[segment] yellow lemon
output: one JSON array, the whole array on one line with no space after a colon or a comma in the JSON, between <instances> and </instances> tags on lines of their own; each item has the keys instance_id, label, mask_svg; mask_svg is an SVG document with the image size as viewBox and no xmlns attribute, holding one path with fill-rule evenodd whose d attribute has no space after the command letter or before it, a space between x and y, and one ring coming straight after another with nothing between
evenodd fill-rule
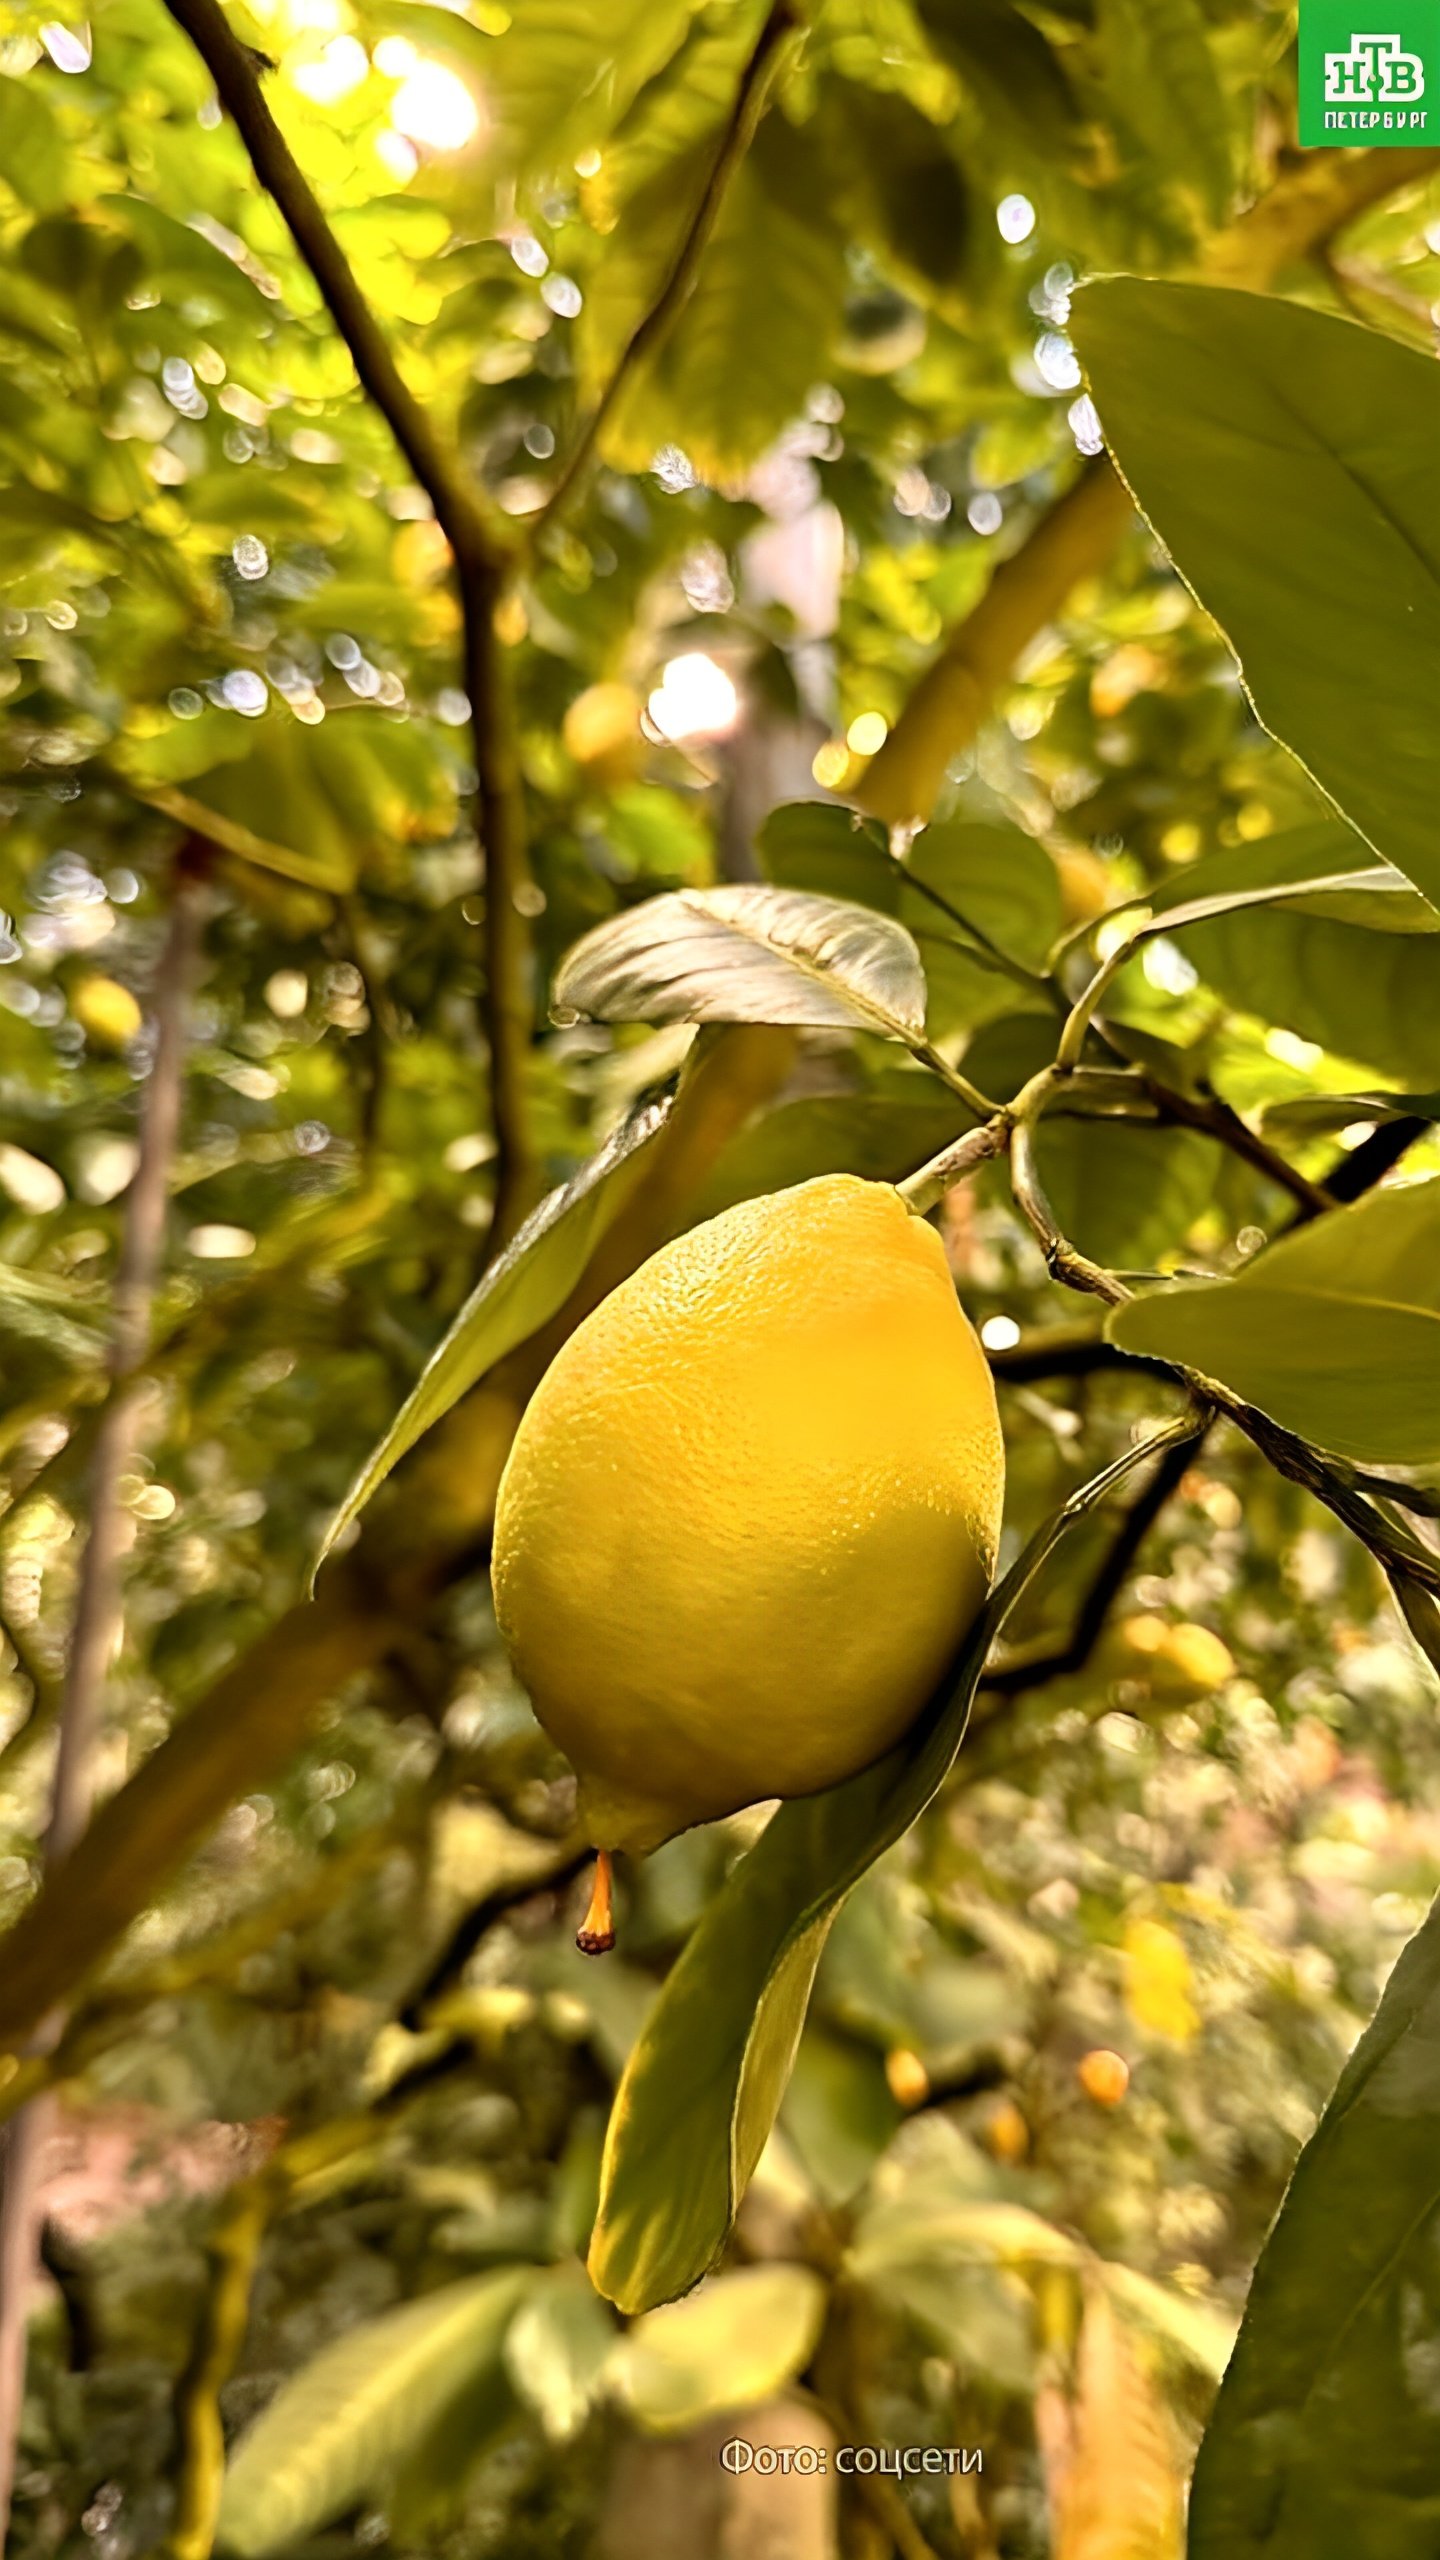
<instances>
[{"instance_id":1,"label":"yellow lemon","mask_svg":"<svg viewBox=\"0 0 1440 2560\"><path fill-rule=\"evenodd\" d=\"M580 1773L582 1816L597 1847L646 1850L685 1827L768 1797L811 1794L870 1764L908 1729L980 1609L994 1567L1005 1464L992 1381L935 1235L888 1186L838 1174L732 1208L660 1250L586 1319L554 1360L524 1416L498 1491L493 1576L499 1624L542 1723Z\"/></svg>"},{"instance_id":2,"label":"yellow lemon","mask_svg":"<svg viewBox=\"0 0 1440 2560\"><path fill-rule=\"evenodd\" d=\"M92 1041L103 1047L121 1048L137 1036L144 1024L141 1008L131 991L109 977L90 974L73 985L68 996L70 1012Z\"/></svg>"},{"instance_id":3,"label":"yellow lemon","mask_svg":"<svg viewBox=\"0 0 1440 2560\"><path fill-rule=\"evenodd\" d=\"M617 681L602 681L586 689L567 707L562 724L563 744L589 781L601 788L615 788L636 777L644 765L645 749L640 727L641 701L630 687Z\"/></svg>"}]
</instances>

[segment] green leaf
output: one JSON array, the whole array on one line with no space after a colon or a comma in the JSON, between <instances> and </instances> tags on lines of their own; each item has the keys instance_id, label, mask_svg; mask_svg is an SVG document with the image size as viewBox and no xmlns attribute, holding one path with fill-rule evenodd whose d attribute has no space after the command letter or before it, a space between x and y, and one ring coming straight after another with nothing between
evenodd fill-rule
<instances>
[{"instance_id":1,"label":"green leaf","mask_svg":"<svg viewBox=\"0 0 1440 2560\"><path fill-rule=\"evenodd\" d=\"M904 96L846 79L833 79L825 85L821 110L826 141L839 158L858 234L898 280L916 290L921 299L958 312L981 241L987 253L997 237L986 207L975 207L963 175L944 133Z\"/></svg>"},{"instance_id":2,"label":"green leaf","mask_svg":"<svg viewBox=\"0 0 1440 2560\"><path fill-rule=\"evenodd\" d=\"M720 2414L752 2407L784 2387L809 2362L823 2324L828 2296L824 2280L811 2269L793 2263L747 2267L718 2276L684 2300L649 2312L632 2326L614 2361L614 2378L620 2394L639 2426L654 2435L681 2434Z\"/></svg>"},{"instance_id":3,"label":"green leaf","mask_svg":"<svg viewBox=\"0 0 1440 2560\"><path fill-rule=\"evenodd\" d=\"M227 2471L218 2526L219 2543L247 2560L263 2560L382 2490L422 2459L427 2439L449 2429L466 2407L473 2411L472 2440L493 2426L503 2405L502 2346L507 2325L533 2277L529 2268L494 2271L446 2287L350 2329L287 2381L240 2441Z\"/></svg>"},{"instance_id":4,"label":"green leaf","mask_svg":"<svg viewBox=\"0 0 1440 2560\"><path fill-rule=\"evenodd\" d=\"M1179 1249L1193 1223L1213 1200L1222 1154L1216 1142L1200 1133L1077 1116L1047 1115L1037 1134L1037 1156L1042 1180L1061 1229L1086 1253L1111 1269L1149 1269L1161 1255Z\"/></svg>"},{"instance_id":5,"label":"green leaf","mask_svg":"<svg viewBox=\"0 0 1440 2560\"><path fill-rule=\"evenodd\" d=\"M745 884L670 893L632 908L585 935L563 962L554 987L555 1016L603 1021L744 1021L867 1030L906 1041L924 1037L925 983L914 941L900 925L847 902Z\"/></svg>"},{"instance_id":6,"label":"green leaf","mask_svg":"<svg viewBox=\"0 0 1440 2560\"><path fill-rule=\"evenodd\" d=\"M1018 827L954 820L924 829L903 861L891 854L883 829L831 804L803 801L776 809L758 833L756 850L767 877L784 886L859 900L901 920L920 947L927 984L927 1020L932 1038L943 1039L956 1029L982 1022L1016 1003L1013 977L982 947L986 940L1024 968L1038 969L1060 929L1061 907L1058 874L1044 847Z\"/></svg>"},{"instance_id":7,"label":"green leaf","mask_svg":"<svg viewBox=\"0 0 1440 2560\"><path fill-rule=\"evenodd\" d=\"M993 2266L1009 2269L1077 2264L1080 2252L1075 2239L1039 2214L1015 2202L956 2196L939 2199L931 2181L917 2181L914 2191L902 2189L897 2197L868 2208L846 2261L848 2272L861 2282L872 2282L892 2266L905 2260Z\"/></svg>"},{"instance_id":8,"label":"green leaf","mask_svg":"<svg viewBox=\"0 0 1440 2560\"><path fill-rule=\"evenodd\" d=\"M1224 218L1233 185L1229 114L1198 0L1100 0L1098 28L1107 89L1124 123L1152 162L1198 196L1212 223Z\"/></svg>"},{"instance_id":9,"label":"green leaf","mask_svg":"<svg viewBox=\"0 0 1440 2560\"><path fill-rule=\"evenodd\" d=\"M697 1206L697 1221L741 1200L790 1187L823 1174L848 1171L873 1180L897 1181L915 1171L973 1123L973 1115L929 1075L912 1070L879 1079L875 1085L852 1094L808 1096L780 1105L755 1119L725 1150Z\"/></svg>"},{"instance_id":10,"label":"green leaf","mask_svg":"<svg viewBox=\"0 0 1440 2560\"><path fill-rule=\"evenodd\" d=\"M1440 1457L1440 1179L1385 1191L1311 1223L1258 1257L1233 1280L1178 1284L1115 1309L1108 1322L1109 1336L1121 1349L1185 1363L1220 1380L1288 1428L1344 1458L1417 1465Z\"/></svg>"},{"instance_id":11,"label":"green leaf","mask_svg":"<svg viewBox=\"0 0 1440 2560\"><path fill-rule=\"evenodd\" d=\"M1278 832L1255 842L1224 848L1178 871L1144 898L1154 917L1175 924L1206 921L1247 906L1285 903L1301 912L1386 933L1432 933L1440 930L1440 915L1394 866L1367 858L1352 829L1336 818L1324 817L1304 826Z\"/></svg>"},{"instance_id":12,"label":"green leaf","mask_svg":"<svg viewBox=\"0 0 1440 2560\"><path fill-rule=\"evenodd\" d=\"M448 10L419 0L371 0L366 22L408 33L426 53L452 59L480 87L495 124L486 146L491 165L513 171L567 172L580 147L603 141L641 87L678 47L693 13L693 0L608 0L602 9L589 0L513 0L509 11L493 11L498 33L483 34L461 21L447 26ZM493 13L480 9L481 28Z\"/></svg>"},{"instance_id":13,"label":"green leaf","mask_svg":"<svg viewBox=\"0 0 1440 2560\"><path fill-rule=\"evenodd\" d=\"M547 2441L566 2444L579 2432L598 2396L604 2372L616 2346L616 2325L579 2264L567 2261L536 2278L530 2294L509 2325L504 2342L504 2364L518 2396L539 2416Z\"/></svg>"},{"instance_id":14,"label":"green leaf","mask_svg":"<svg viewBox=\"0 0 1440 2560\"><path fill-rule=\"evenodd\" d=\"M781 2114L782 2128L824 2203L842 2206L866 2181L898 2129L902 2116L886 2082L882 2057L875 2047L819 2027L811 2018L801 2041Z\"/></svg>"},{"instance_id":15,"label":"green leaf","mask_svg":"<svg viewBox=\"0 0 1440 2560\"><path fill-rule=\"evenodd\" d=\"M1178 2291L1118 2262L1102 2262L1098 2270L1113 2301L1133 2324L1145 2329L1164 2350L1213 2382L1218 2382L1233 2351L1236 2333L1235 2321L1208 2303Z\"/></svg>"},{"instance_id":16,"label":"green leaf","mask_svg":"<svg viewBox=\"0 0 1440 2560\"><path fill-rule=\"evenodd\" d=\"M1440 2321L1440 1909L1438 1904L1404 1953L1301 2158L1255 2274L1238 2342L1197 2462L1190 2519L1189 2560L1430 2560L1435 2545L1435 2413L1432 2348Z\"/></svg>"},{"instance_id":17,"label":"green leaf","mask_svg":"<svg viewBox=\"0 0 1440 2560\"><path fill-rule=\"evenodd\" d=\"M838 329L844 300L844 233L830 203L830 173L810 136L771 112L731 184L683 312L652 363L639 370L604 432L607 457L623 467L643 468L667 440L682 447L703 477L724 483L745 471L801 409ZM581 347L591 383L605 379L660 287L713 166L718 131L688 146L643 183L625 205L619 228L587 301Z\"/></svg>"},{"instance_id":18,"label":"green leaf","mask_svg":"<svg viewBox=\"0 0 1440 2560\"><path fill-rule=\"evenodd\" d=\"M83 1288L58 1276L0 1262L0 1332L41 1347L56 1361L77 1369L98 1368L108 1334L103 1312Z\"/></svg>"},{"instance_id":19,"label":"green leaf","mask_svg":"<svg viewBox=\"0 0 1440 2560\"><path fill-rule=\"evenodd\" d=\"M1440 1091L1410 1092L1402 1090L1371 1090L1302 1095L1272 1104L1262 1114L1265 1131L1290 1131L1308 1134L1336 1132L1359 1122L1387 1123L1404 1117L1440 1122Z\"/></svg>"},{"instance_id":20,"label":"green leaf","mask_svg":"<svg viewBox=\"0 0 1440 2560\"><path fill-rule=\"evenodd\" d=\"M630 1194L643 1169L643 1154L665 1121L668 1106L650 1105L640 1111L568 1182L551 1192L517 1233L511 1244L483 1275L431 1357L382 1440L365 1461L326 1532L315 1563L315 1573L340 1537L406 1452L469 1391L489 1369L548 1320L570 1295L598 1242Z\"/></svg>"},{"instance_id":21,"label":"green leaf","mask_svg":"<svg viewBox=\"0 0 1440 2560\"><path fill-rule=\"evenodd\" d=\"M1432 464L1440 432L1440 376L1430 359L1353 324L1287 303L1219 288L1113 279L1077 296L1072 327L1116 462L1177 567L1234 647L1259 718L1303 763L1351 824L1435 903L1440 903L1440 847L1433 824L1440 760L1435 741L1431 669L1440 651L1440 484Z\"/></svg>"},{"instance_id":22,"label":"green leaf","mask_svg":"<svg viewBox=\"0 0 1440 2560\"><path fill-rule=\"evenodd\" d=\"M0 76L0 174L22 201L41 214L58 210L66 202L66 148L55 115L34 79L23 82L17 77Z\"/></svg>"},{"instance_id":23,"label":"green leaf","mask_svg":"<svg viewBox=\"0 0 1440 2560\"><path fill-rule=\"evenodd\" d=\"M835 805L817 801L786 804L771 813L757 835L756 850L767 877L779 885L853 899L900 917L913 932L948 933L959 942L964 922L973 925L1015 959L1038 968L1061 928L1061 895L1056 867L1042 845L1018 827L955 819L922 829L903 860L891 853L883 827ZM947 905L962 921L958 925L944 915Z\"/></svg>"},{"instance_id":24,"label":"green leaf","mask_svg":"<svg viewBox=\"0 0 1440 2560\"><path fill-rule=\"evenodd\" d=\"M960 2366L992 2387L1028 2395L1035 2382L1035 2325L1032 2305L1016 2280L1042 2278L1048 2269L1073 2270L1081 2259L1076 2241L1040 2215L1019 2204L963 2194L955 2180L933 2172L909 2179L896 2196L871 2203L862 2216L845 2262L846 2277L882 2302L916 2320Z\"/></svg>"},{"instance_id":25,"label":"green leaf","mask_svg":"<svg viewBox=\"0 0 1440 2560\"><path fill-rule=\"evenodd\" d=\"M1272 908L1229 917L1191 929L1185 951L1205 982L1237 1009L1282 1027L1340 1057L1366 1061L1379 1072L1422 1091L1440 1081L1440 1011L1434 1006L1435 958L1428 936L1358 931L1323 916Z\"/></svg>"},{"instance_id":26,"label":"green leaf","mask_svg":"<svg viewBox=\"0 0 1440 2560\"><path fill-rule=\"evenodd\" d=\"M600 2208L588 2263L597 2288L626 2311L640 2312L690 2289L715 2261L771 2128L788 2080L816 1968L832 1919L849 1890L914 1821L942 1781L962 1741L970 1706L990 1646L1018 1601L1069 1530L1156 1445L1132 1449L1074 1495L1039 1531L995 1592L934 1699L910 1736L870 1769L822 1795L786 1802L713 1900L671 1973L630 2058L615 2100L606 2145Z\"/></svg>"},{"instance_id":27,"label":"green leaf","mask_svg":"<svg viewBox=\"0 0 1440 2560\"><path fill-rule=\"evenodd\" d=\"M916 0L916 12L937 53L954 67L980 107L986 123L1002 132L1008 155L1018 151L1048 180L1079 149L1084 132L1078 106L1056 52L1023 12L1002 0Z\"/></svg>"}]
</instances>

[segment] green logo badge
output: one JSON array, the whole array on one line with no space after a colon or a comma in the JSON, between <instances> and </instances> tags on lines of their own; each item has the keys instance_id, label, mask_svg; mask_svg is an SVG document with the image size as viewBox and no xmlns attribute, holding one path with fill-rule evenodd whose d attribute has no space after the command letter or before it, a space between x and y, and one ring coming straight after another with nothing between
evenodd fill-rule
<instances>
[{"instance_id":1,"label":"green logo badge","mask_svg":"<svg viewBox=\"0 0 1440 2560\"><path fill-rule=\"evenodd\" d=\"M1400 0L1400 5L1369 6L1369 0L1300 0L1299 47L1299 136L1302 146L1404 145L1440 138L1440 0Z\"/></svg>"}]
</instances>

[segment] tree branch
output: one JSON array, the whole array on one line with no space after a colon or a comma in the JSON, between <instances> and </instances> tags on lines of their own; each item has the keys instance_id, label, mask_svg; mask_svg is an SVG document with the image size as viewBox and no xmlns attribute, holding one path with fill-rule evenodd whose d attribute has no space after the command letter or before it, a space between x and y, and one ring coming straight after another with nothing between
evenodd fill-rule
<instances>
[{"instance_id":1,"label":"tree branch","mask_svg":"<svg viewBox=\"0 0 1440 2560\"><path fill-rule=\"evenodd\" d=\"M733 177L749 148L762 117L787 39L798 25L792 0L774 0L747 62L696 209L680 241L656 299L629 337L533 527L537 541L563 512L594 457L603 431L624 391L660 347L690 295Z\"/></svg>"},{"instance_id":2,"label":"tree branch","mask_svg":"<svg viewBox=\"0 0 1440 2560\"><path fill-rule=\"evenodd\" d=\"M319 202L273 116L260 87L256 56L233 34L218 0L166 0L169 11L205 62L221 102L235 123L260 183L273 198L351 356L361 384L387 422L418 483L428 494L457 561L482 562L494 574L503 569L504 555L455 459L443 444L426 409L404 383L386 339L360 289Z\"/></svg>"},{"instance_id":3,"label":"tree branch","mask_svg":"<svg viewBox=\"0 0 1440 2560\"><path fill-rule=\"evenodd\" d=\"M315 195L261 93L255 58L232 34L219 0L165 0L171 14L199 52L245 145L257 177L274 200L353 360L358 380L386 421L451 546L462 616L465 681L471 709L486 876L483 1007L496 1141L494 1214L488 1248L492 1256L514 1231L529 1205L537 1174L525 1085L533 1022L528 930L518 897L527 884L526 819L514 713L504 655L494 623L511 567L510 549L477 497L460 462L404 379Z\"/></svg>"},{"instance_id":4,"label":"tree branch","mask_svg":"<svg viewBox=\"0 0 1440 2560\"><path fill-rule=\"evenodd\" d=\"M1350 1153L1340 1155L1327 1174L1325 1186L1331 1200L1338 1205L1355 1201L1372 1188L1400 1161L1413 1143L1430 1132L1432 1123L1420 1117L1399 1117L1378 1125L1365 1140Z\"/></svg>"},{"instance_id":5,"label":"tree branch","mask_svg":"<svg viewBox=\"0 0 1440 2560\"><path fill-rule=\"evenodd\" d=\"M152 1295L163 1243L168 1189L180 1118L187 1001L199 936L199 888L186 848L174 878L167 935L156 978L155 1052L141 1105L138 1162L126 1201L107 1364L110 1386L91 1457L87 1495L88 1525L58 1716L58 1743L44 1860L47 1877L62 1869L90 1816L100 1712L120 1621L120 1565L123 1519L118 1485L135 1448L139 1407L135 1381L146 1350ZM39 2239L38 2167L49 2124L49 2106L42 2097L18 2115L6 2134L0 2216L0 2545L8 2523L24 2388L27 2321ZM43 2050L59 2041L64 2019L39 2013L34 2021Z\"/></svg>"},{"instance_id":6,"label":"tree branch","mask_svg":"<svg viewBox=\"0 0 1440 2560\"><path fill-rule=\"evenodd\" d=\"M1232 1107L1213 1094L1187 1095L1146 1073L1141 1080L1144 1091L1154 1101L1162 1119L1209 1135L1294 1200L1299 1214L1294 1223L1305 1222L1337 1206L1337 1194L1310 1179L1256 1134Z\"/></svg>"},{"instance_id":7,"label":"tree branch","mask_svg":"<svg viewBox=\"0 0 1440 2560\"><path fill-rule=\"evenodd\" d=\"M1111 1607L1125 1582L1148 1533L1175 1492L1203 1443L1212 1416L1201 1410L1193 1433L1163 1450L1151 1475L1123 1514L1115 1534L1080 1605L1069 1637L1059 1646L1043 1644L1027 1652L1020 1648L985 1670L980 1693L1010 1699L1051 1679L1076 1673L1085 1668L1102 1633ZM993 1723L1004 1710L998 1705L984 1708L978 1699L971 1726L978 1731Z\"/></svg>"},{"instance_id":8,"label":"tree branch","mask_svg":"<svg viewBox=\"0 0 1440 2560\"><path fill-rule=\"evenodd\" d=\"M950 762L972 741L1016 662L1082 579L1102 573L1132 513L1128 496L1106 458L1097 456L1043 516L1014 553L998 566L983 597L949 637L915 688L884 744L865 770L852 794L857 805L891 824L903 825L930 816ZM1440 167L1440 150L1415 149L1327 155L1288 171L1209 247L1201 271L1208 281L1262 291L1380 200Z\"/></svg>"},{"instance_id":9,"label":"tree branch","mask_svg":"<svg viewBox=\"0 0 1440 2560\"><path fill-rule=\"evenodd\" d=\"M1058 612L1075 586L1105 568L1132 513L1131 499L1105 456L1097 456L1037 523L1018 549L997 567L982 598L950 635L915 687L894 727L853 788L855 804L893 826L930 816L951 762L976 736L999 689L1028 645Z\"/></svg>"}]
</instances>

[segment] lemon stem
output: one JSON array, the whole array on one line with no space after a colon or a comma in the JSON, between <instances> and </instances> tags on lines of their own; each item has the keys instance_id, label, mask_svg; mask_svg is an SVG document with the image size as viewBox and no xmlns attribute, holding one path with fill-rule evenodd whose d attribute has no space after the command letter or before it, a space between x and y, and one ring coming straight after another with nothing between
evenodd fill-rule
<instances>
[{"instance_id":1,"label":"lemon stem","mask_svg":"<svg viewBox=\"0 0 1440 2560\"><path fill-rule=\"evenodd\" d=\"M576 1935L576 1947L585 1955L599 1955L612 1950L615 1940L612 1889L612 1862L608 1852L602 1850L597 1853L594 1879L590 1898L584 1918Z\"/></svg>"}]
</instances>

